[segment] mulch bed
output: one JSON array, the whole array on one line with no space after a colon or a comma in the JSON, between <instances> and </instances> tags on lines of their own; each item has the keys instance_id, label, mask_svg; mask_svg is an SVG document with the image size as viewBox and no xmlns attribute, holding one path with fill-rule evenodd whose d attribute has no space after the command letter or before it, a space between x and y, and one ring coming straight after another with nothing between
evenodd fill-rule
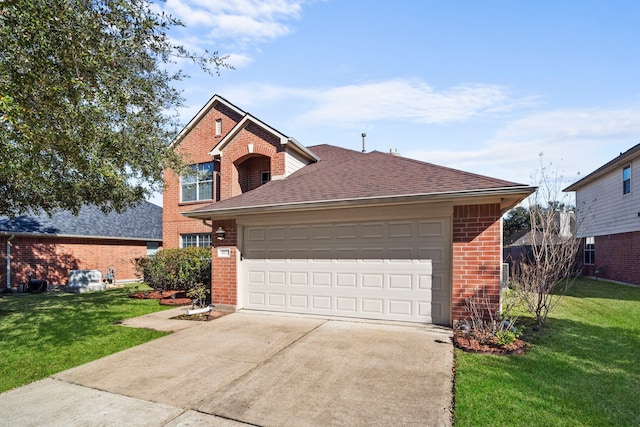
<instances>
[{"instance_id":1,"label":"mulch bed","mask_svg":"<svg viewBox=\"0 0 640 427\"><path fill-rule=\"evenodd\" d=\"M186 293L184 291L176 290L168 290L166 291L142 291L129 294L129 297L143 299L158 299L160 305L173 306L183 306L192 304L192 299L186 297Z\"/></svg>"},{"instance_id":2,"label":"mulch bed","mask_svg":"<svg viewBox=\"0 0 640 427\"><path fill-rule=\"evenodd\" d=\"M464 351L469 352L483 354L506 355L517 355L525 353L529 347L527 342L517 339L509 345L501 346L494 342L482 343L472 337L459 334L455 334L453 340L456 347Z\"/></svg>"}]
</instances>

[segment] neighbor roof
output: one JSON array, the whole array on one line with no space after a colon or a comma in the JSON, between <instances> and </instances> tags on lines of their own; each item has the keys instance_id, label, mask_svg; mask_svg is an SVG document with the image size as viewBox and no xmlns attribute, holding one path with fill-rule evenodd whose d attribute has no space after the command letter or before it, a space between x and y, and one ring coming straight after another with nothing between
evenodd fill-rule
<instances>
[{"instance_id":1,"label":"neighbor roof","mask_svg":"<svg viewBox=\"0 0 640 427\"><path fill-rule=\"evenodd\" d=\"M50 217L45 213L34 215L24 215L11 219L7 217L0 217L0 234L33 235L44 236L80 237L156 241L162 241L162 208L151 203L144 201L137 206L120 213L113 212L108 214L103 213L98 207L91 205L86 205L81 208L77 217L71 211L60 211L55 213Z\"/></svg>"},{"instance_id":2,"label":"neighbor roof","mask_svg":"<svg viewBox=\"0 0 640 427\"><path fill-rule=\"evenodd\" d=\"M640 144L636 145L620 155L571 185L564 189L565 192L571 191L575 191L599 178L604 175L628 163L634 159L640 157Z\"/></svg>"},{"instance_id":3,"label":"neighbor roof","mask_svg":"<svg viewBox=\"0 0 640 427\"><path fill-rule=\"evenodd\" d=\"M256 189L232 198L214 203L184 214L189 217L203 218L210 214L269 207L302 206L312 204L345 203L388 198L427 196L479 195L483 193L520 194L527 193L524 197L534 191L534 187L479 175L376 151L364 153L329 145L319 145L308 148L322 160L318 162L307 165L284 180L274 180Z\"/></svg>"}]
</instances>

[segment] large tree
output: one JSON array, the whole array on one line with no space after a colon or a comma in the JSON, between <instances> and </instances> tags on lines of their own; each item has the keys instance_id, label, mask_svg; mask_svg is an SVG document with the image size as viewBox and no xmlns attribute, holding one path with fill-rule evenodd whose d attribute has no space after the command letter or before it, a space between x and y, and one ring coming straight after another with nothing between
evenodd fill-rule
<instances>
[{"instance_id":1,"label":"large tree","mask_svg":"<svg viewBox=\"0 0 640 427\"><path fill-rule=\"evenodd\" d=\"M141 200L161 186L163 168L181 168L180 159L168 146L177 129L175 112L182 102L180 92L172 85L186 76L180 71L170 72L177 62L185 58L197 62L203 69L218 72L221 67L226 67L225 58L213 53L196 56L171 42L167 32L181 22L154 9L148 0L4 0L0 4L0 214L15 215L36 209L50 213L57 209L78 210L84 202L100 206L106 211L123 209Z\"/></svg>"}]
</instances>

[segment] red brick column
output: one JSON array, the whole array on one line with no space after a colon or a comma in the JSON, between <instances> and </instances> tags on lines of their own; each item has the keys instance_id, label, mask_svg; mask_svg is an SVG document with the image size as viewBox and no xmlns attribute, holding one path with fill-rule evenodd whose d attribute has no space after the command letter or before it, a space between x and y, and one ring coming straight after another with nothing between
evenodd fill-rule
<instances>
[{"instance_id":1,"label":"red brick column","mask_svg":"<svg viewBox=\"0 0 640 427\"><path fill-rule=\"evenodd\" d=\"M214 221L212 229L212 293L211 295L213 304L222 304L237 305L237 227L234 219L224 221ZM218 240L215 232L220 226L226 233L224 240ZM218 248L229 249L229 257L219 257Z\"/></svg>"},{"instance_id":2,"label":"red brick column","mask_svg":"<svg viewBox=\"0 0 640 427\"><path fill-rule=\"evenodd\" d=\"M499 308L500 299L501 243L501 214L499 204L455 206L453 220L453 261L452 284L452 320L454 324L466 317L465 304L465 299L476 295L481 296L484 289L485 294L493 305L493 312Z\"/></svg>"}]
</instances>

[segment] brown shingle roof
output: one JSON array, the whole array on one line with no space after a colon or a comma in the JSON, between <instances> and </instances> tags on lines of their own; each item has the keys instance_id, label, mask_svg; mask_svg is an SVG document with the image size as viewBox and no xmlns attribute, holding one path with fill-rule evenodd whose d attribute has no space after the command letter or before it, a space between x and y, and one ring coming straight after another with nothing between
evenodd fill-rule
<instances>
[{"instance_id":1,"label":"brown shingle roof","mask_svg":"<svg viewBox=\"0 0 640 427\"><path fill-rule=\"evenodd\" d=\"M318 203L333 201L351 201L359 199L365 199L481 191L519 188L525 191L530 187L511 182L453 169L376 151L364 153L324 144L307 148L320 157L320 161L306 166L283 180L272 181L258 188L235 197L211 204L190 212L188 216L206 212L212 212L257 207Z\"/></svg>"}]
</instances>

